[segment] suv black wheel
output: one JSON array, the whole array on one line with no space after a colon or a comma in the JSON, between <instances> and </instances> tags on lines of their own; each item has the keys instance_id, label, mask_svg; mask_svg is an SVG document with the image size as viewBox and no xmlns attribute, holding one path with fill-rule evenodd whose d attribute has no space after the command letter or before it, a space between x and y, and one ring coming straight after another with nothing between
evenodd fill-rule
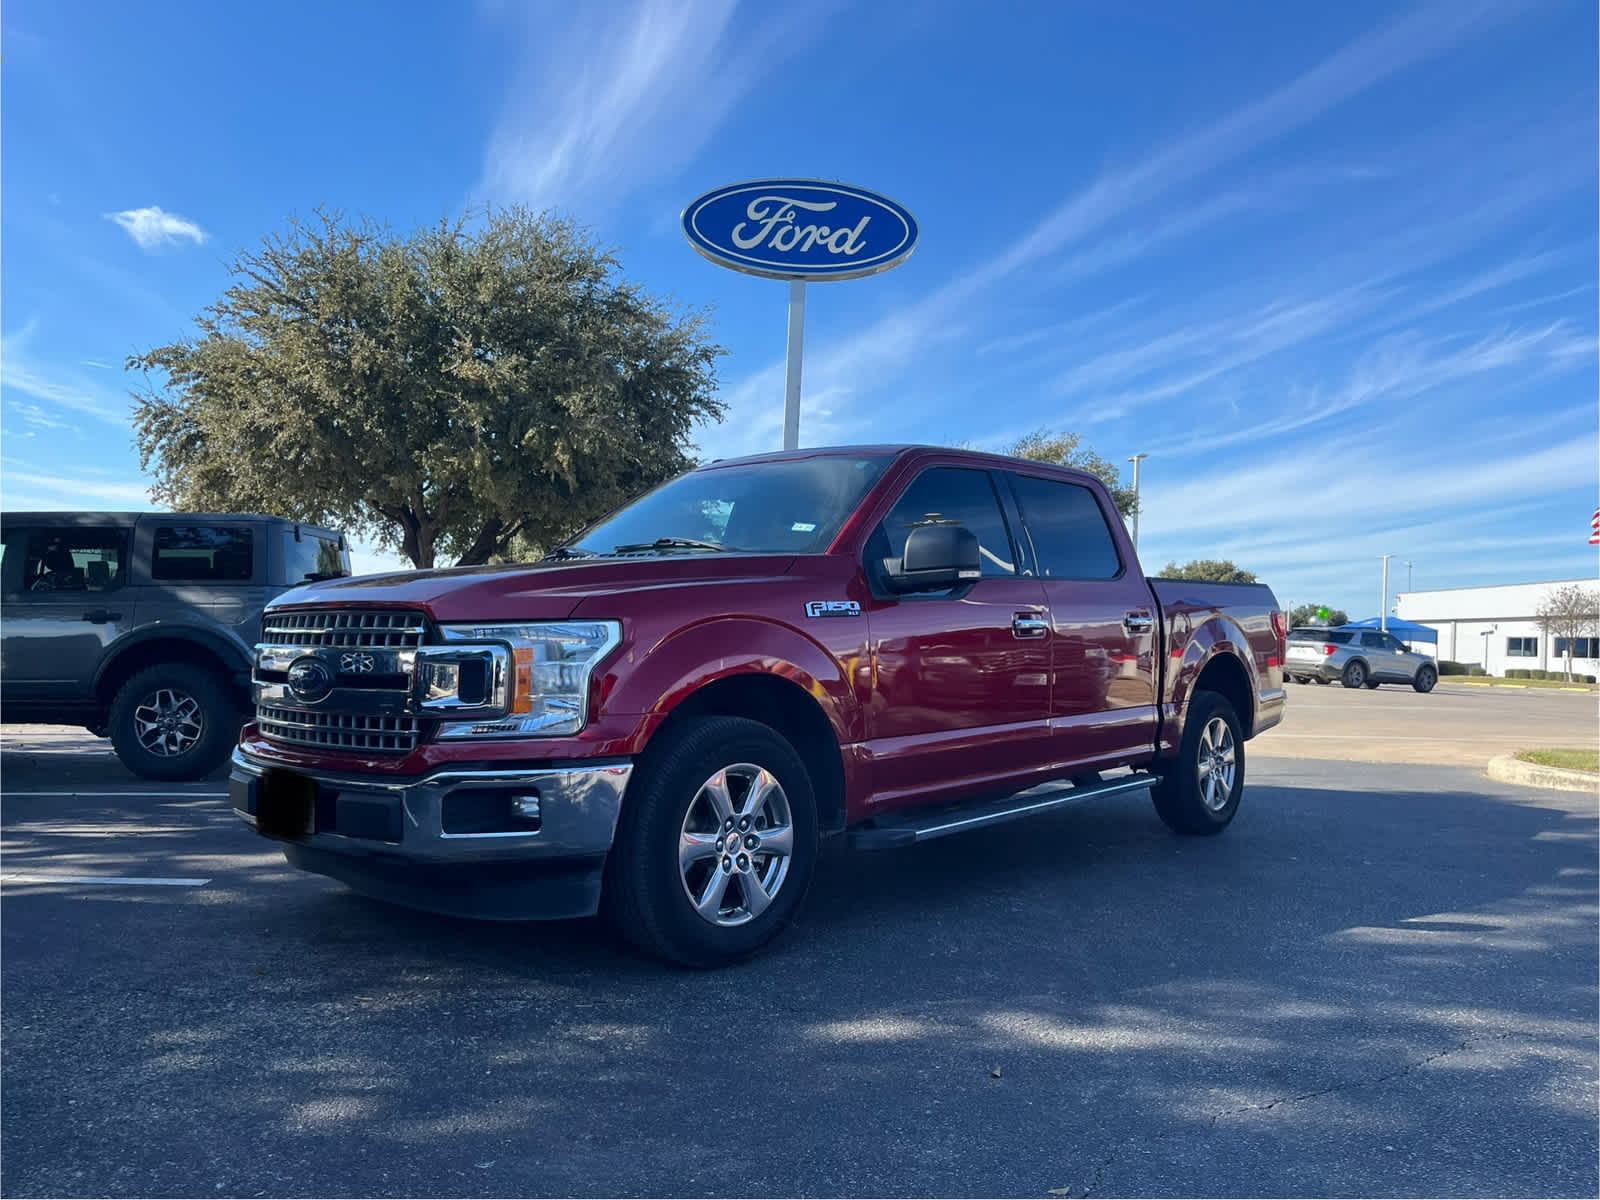
<instances>
[{"instance_id":1,"label":"suv black wheel","mask_svg":"<svg viewBox=\"0 0 1600 1200\"><path fill-rule=\"evenodd\" d=\"M693 719L667 734L664 744L653 746L634 774L607 867L604 906L624 936L643 950L670 961L702 969L729 963L754 953L784 930L803 900L814 870L818 838L815 800L809 774L791 744L766 725L739 717Z\"/></svg>"},{"instance_id":2,"label":"suv black wheel","mask_svg":"<svg viewBox=\"0 0 1600 1200\"><path fill-rule=\"evenodd\" d=\"M1431 666L1423 666L1418 671L1412 684L1416 692L1423 693L1431 692L1437 682L1438 677L1436 669Z\"/></svg>"},{"instance_id":3,"label":"suv black wheel","mask_svg":"<svg viewBox=\"0 0 1600 1200\"><path fill-rule=\"evenodd\" d=\"M1232 705L1219 693L1202 690L1195 693L1189 706L1183 738L1177 758L1151 791L1152 799L1162 821L1175 832L1188 835L1213 835L1220 832L1234 819L1242 794L1244 775L1243 733Z\"/></svg>"},{"instance_id":4,"label":"suv black wheel","mask_svg":"<svg viewBox=\"0 0 1600 1200\"><path fill-rule=\"evenodd\" d=\"M1344 668L1341 677L1341 683L1346 688L1354 689L1364 687L1367 682L1367 666L1359 660L1352 660Z\"/></svg>"},{"instance_id":5,"label":"suv black wheel","mask_svg":"<svg viewBox=\"0 0 1600 1200\"><path fill-rule=\"evenodd\" d=\"M116 694L109 712L109 733L118 758L138 776L165 781L191 781L207 777L227 760L244 719L216 676L205 668L183 662L146 667L131 677Z\"/></svg>"}]
</instances>

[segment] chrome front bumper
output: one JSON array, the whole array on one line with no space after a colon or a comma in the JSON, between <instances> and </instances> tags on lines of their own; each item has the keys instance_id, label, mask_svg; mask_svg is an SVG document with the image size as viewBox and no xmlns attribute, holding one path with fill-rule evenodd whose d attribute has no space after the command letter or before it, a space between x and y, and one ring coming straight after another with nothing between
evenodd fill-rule
<instances>
[{"instance_id":1,"label":"chrome front bumper","mask_svg":"<svg viewBox=\"0 0 1600 1200\"><path fill-rule=\"evenodd\" d=\"M285 769L256 762L236 748L229 783L230 802L236 813L264 835L280 842L290 864L338 879L361 892L411 907L453 915L499 919L528 919L590 915L597 910L602 869L613 839L632 765L624 759L519 770L447 768L416 780L391 782L364 777Z\"/></svg>"}]
</instances>

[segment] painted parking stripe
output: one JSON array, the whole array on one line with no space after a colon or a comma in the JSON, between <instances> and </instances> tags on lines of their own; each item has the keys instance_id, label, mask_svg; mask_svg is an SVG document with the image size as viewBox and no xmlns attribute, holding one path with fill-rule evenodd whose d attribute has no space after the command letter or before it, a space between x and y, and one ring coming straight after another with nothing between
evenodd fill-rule
<instances>
[{"instance_id":1,"label":"painted parking stripe","mask_svg":"<svg viewBox=\"0 0 1600 1200\"><path fill-rule=\"evenodd\" d=\"M0 795L16 798L21 797L33 798L46 797L71 797L166 798L227 798L227 792L125 791L68 790L40 791L23 791L5 790Z\"/></svg>"},{"instance_id":2,"label":"painted parking stripe","mask_svg":"<svg viewBox=\"0 0 1600 1200\"><path fill-rule=\"evenodd\" d=\"M55 883L126 886L156 886L199 887L210 883L210 878L115 877L95 876L69 876L32 873L0 873L0 883Z\"/></svg>"}]
</instances>

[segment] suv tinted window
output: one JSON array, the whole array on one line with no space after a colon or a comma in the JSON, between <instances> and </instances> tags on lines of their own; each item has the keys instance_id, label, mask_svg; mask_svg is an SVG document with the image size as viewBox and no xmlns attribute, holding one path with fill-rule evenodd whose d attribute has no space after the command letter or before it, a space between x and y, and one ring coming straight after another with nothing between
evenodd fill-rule
<instances>
[{"instance_id":1,"label":"suv tinted window","mask_svg":"<svg viewBox=\"0 0 1600 1200\"><path fill-rule=\"evenodd\" d=\"M1110 528L1093 492L1079 485L1017 474L1011 478L1023 519L1031 539L1041 576L1065 579L1113 579L1123 569Z\"/></svg>"},{"instance_id":2,"label":"suv tinted window","mask_svg":"<svg viewBox=\"0 0 1600 1200\"><path fill-rule=\"evenodd\" d=\"M1362 633L1361 638L1361 645L1366 648L1389 649L1388 641L1382 633Z\"/></svg>"},{"instance_id":3,"label":"suv tinted window","mask_svg":"<svg viewBox=\"0 0 1600 1200\"><path fill-rule=\"evenodd\" d=\"M878 528L887 546L883 557L900 558L910 528L935 521L962 524L979 538L982 573L985 577L1016 575L1016 560L1009 532L987 471L962 468L935 468L924 471L913 481Z\"/></svg>"},{"instance_id":4,"label":"suv tinted window","mask_svg":"<svg viewBox=\"0 0 1600 1200\"><path fill-rule=\"evenodd\" d=\"M28 538L21 579L22 591L30 593L75 592L102 592L120 588L125 583L128 535L124 528L73 528L58 530L35 530Z\"/></svg>"},{"instance_id":5,"label":"suv tinted window","mask_svg":"<svg viewBox=\"0 0 1600 1200\"><path fill-rule=\"evenodd\" d=\"M1319 635L1320 640L1340 645L1349 645L1355 636L1352 631L1329 631Z\"/></svg>"},{"instance_id":6,"label":"suv tinted window","mask_svg":"<svg viewBox=\"0 0 1600 1200\"><path fill-rule=\"evenodd\" d=\"M160 580L248 582L252 578L254 557L253 531L247 526L169 526L156 529L151 571L153 579Z\"/></svg>"}]
</instances>

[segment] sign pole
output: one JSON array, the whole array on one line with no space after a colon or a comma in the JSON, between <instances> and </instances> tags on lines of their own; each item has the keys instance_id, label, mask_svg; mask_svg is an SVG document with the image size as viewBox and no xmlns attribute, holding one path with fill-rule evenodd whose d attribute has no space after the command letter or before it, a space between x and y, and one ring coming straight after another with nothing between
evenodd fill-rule
<instances>
[{"instance_id":1,"label":"sign pole","mask_svg":"<svg viewBox=\"0 0 1600 1200\"><path fill-rule=\"evenodd\" d=\"M803 344L806 296L806 283L802 280L791 280L788 313L786 396L783 439L783 450L798 449Z\"/></svg>"}]
</instances>

